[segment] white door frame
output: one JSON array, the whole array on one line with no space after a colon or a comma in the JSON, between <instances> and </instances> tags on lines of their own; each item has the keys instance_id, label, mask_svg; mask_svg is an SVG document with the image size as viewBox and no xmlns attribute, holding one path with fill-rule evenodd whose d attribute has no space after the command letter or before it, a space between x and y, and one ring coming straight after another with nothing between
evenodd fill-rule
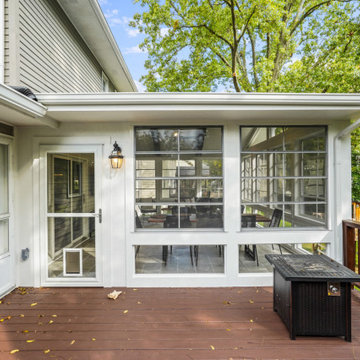
<instances>
[{"instance_id":1,"label":"white door frame","mask_svg":"<svg viewBox=\"0 0 360 360\"><path fill-rule=\"evenodd\" d=\"M40 176L39 180L40 210L40 248L41 286L103 286L103 266L104 262L103 251L103 227L96 214L81 214L81 217L95 217L95 232L96 274L96 278L48 278L48 224L47 220L48 216L47 207L47 153L94 153L95 167L95 172L94 176L95 184L95 208L97 214L102 205L102 169L103 147L101 144L97 145L86 145L70 144L68 145L40 145ZM64 215L64 217L71 217L71 215Z\"/></svg>"},{"instance_id":2,"label":"white door frame","mask_svg":"<svg viewBox=\"0 0 360 360\"><path fill-rule=\"evenodd\" d=\"M9 213L8 222L8 231L9 251L6 253L0 256L0 264L1 274L5 274L8 279L7 283L1 281L0 286L0 297L4 295L14 289L16 285L15 251L14 220L14 174L13 151L13 137L8 135L0 134L0 144L8 146L8 215ZM7 269L8 272L3 270ZM2 268L3 265L6 268Z\"/></svg>"}]
</instances>

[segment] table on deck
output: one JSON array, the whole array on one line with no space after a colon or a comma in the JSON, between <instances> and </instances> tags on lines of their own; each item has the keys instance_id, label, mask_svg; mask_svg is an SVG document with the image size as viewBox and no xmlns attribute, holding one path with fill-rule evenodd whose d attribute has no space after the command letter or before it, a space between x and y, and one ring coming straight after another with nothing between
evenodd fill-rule
<instances>
[{"instance_id":1,"label":"table on deck","mask_svg":"<svg viewBox=\"0 0 360 360\"><path fill-rule=\"evenodd\" d=\"M324 255L306 255L300 254L284 255L266 254L266 258L274 267L273 304L273 308L279 315L289 330L290 338L294 340L297 335L338 336L344 336L347 341L351 342L351 282L356 282L360 280L360 276L337 262Z\"/></svg>"}]
</instances>

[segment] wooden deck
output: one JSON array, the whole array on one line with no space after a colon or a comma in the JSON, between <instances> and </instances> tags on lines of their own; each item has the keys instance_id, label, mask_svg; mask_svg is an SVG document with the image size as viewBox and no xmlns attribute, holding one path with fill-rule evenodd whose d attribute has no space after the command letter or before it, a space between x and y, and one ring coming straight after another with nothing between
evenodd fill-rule
<instances>
[{"instance_id":1,"label":"wooden deck","mask_svg":"<svg viewBox=\"0 0 360 360\"><path fill-rule=\"evenodd\" d=\"M36 360L45 359L92 360L127 359L125 360L162 359L303 359L360 359L360 298L353 296L352 308L353 312L352 319L353 343L347 343L341 338L299 337L292 342L285 327L278 316L272 309L272 288L250 288L158 289L152 288L130 289L120 289L124 293L116 300L110 300L105 296L114 289L90 288L43 288L36 289L16 290L4 298L0 306L0 359L13 359ZM12 350L20 350L11 354Z\"/></svg>"}]
</instances>

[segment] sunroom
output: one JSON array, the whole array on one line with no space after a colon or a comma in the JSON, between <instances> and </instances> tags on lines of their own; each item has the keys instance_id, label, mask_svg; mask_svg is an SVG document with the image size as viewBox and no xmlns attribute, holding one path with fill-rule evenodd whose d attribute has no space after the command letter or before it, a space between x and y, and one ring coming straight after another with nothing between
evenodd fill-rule
<instances>
[{"instance_id":1,"label":"sunroom","mask_svg":"<svg viewBox=\"0 0 360 360\"><path fill-rule=\"evenodd\" d=\"M16 182L8 197L14 199L14 209L9 216L15 223L7 237L12 245L13 264L18 286L247 286L268 285L272 284L272 269L263 256L269 253L322 252L342 262L341 220L351 217L351 181L349 124L360 117L360 100L359 95L287 94L37 94L40 103L45 106L50 123L40 126L30 119L26 126L15 124L15 136L2 144L16 153L16 161L12 160ZM112 168L109 159L115 141L120 145L124 159L122 168ZM19 257L27 248L29 252L28 258Z\"/></svg>"}]
</instances>

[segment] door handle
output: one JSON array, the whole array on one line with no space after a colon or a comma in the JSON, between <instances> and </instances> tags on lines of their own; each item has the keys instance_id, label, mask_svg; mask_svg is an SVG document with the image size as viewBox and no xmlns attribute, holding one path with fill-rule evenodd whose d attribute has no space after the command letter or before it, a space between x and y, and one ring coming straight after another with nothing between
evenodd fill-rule
<instances>
[{"instance_id":1,"label":"door handle","mask_svg":"<svg viewBox=\"0 0 360 360\"><path fill-rule=\"evenodd\" d=\"M99 220L99 223L102 223L102 210L100 207L98 214L96 214Z\"/></svg>"}]
</instances>

